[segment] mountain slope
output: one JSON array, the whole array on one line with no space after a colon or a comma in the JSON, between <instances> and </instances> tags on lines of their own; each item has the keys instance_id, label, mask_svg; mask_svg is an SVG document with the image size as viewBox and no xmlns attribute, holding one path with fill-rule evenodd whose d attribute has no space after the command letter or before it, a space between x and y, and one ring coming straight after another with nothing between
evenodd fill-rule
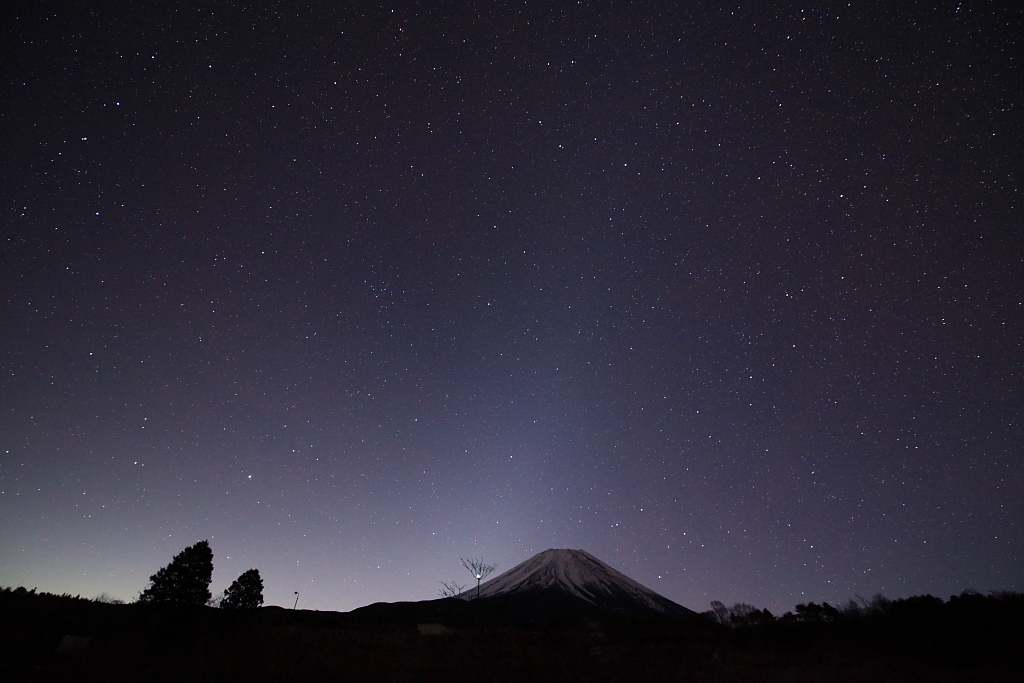
<instances>
[{"instance_id":1,"label":"mountain slope","mask_svg":"<svg viewBox=\"0 0 1024 683\"><path fill-rule=\"evenodd\" d=\"M533 611L605 613L637 615L656 615L693 616L693 612L647 588L583 550L549 549L532 557L497 577L482 584L479 589L480 602L502 603L517 611ZM476 601L478 594L476 587L472 587L460 596L463 600Z\"/></svg>"}]
</instances>

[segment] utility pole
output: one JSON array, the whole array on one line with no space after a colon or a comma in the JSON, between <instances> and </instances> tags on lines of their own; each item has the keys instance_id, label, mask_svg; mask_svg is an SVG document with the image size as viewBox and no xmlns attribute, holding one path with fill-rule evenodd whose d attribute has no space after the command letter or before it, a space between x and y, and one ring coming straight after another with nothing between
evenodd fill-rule
<instances>
[{"instance_id":1,"label":"utility pole","mask_svg":"<svg viewBox=\"0 0 1024 683\"><path fill-rule=\"evenodd\" d=\"M293 606L293 610L296 609L298 600L299 598L299 593L300 592L296 591L294 593L296 597L295 600L295 602Z\"/></svg>"}]
</instances>

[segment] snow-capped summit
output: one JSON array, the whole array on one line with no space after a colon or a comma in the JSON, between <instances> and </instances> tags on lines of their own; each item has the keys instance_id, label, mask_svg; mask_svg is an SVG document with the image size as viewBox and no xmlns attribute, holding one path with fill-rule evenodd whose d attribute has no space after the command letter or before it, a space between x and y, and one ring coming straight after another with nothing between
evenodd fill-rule
<instances>
[{"instance_id":1,"label":"snow-capped summit","mask_svg":"<svg viewBox=\"0 0 1024 683\"><path fill-rule=\"evenodd\" d=\"M604 612L633 614L654 613L677 615L693 615L691 611L649 589L614 569L584 550L562 549L549 549L530 558L495 578L480 585L479 598L505 600L534 599L570 608L574 605ZM475 600L479 596L475 585L459 596L465 600Z\"/></svg>"}]
</instances>

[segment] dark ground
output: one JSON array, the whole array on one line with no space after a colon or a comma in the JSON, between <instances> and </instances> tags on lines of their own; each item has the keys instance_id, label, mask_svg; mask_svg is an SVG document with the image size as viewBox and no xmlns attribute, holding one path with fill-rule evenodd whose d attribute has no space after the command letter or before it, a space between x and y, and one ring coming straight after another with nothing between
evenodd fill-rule
<instances>
[{"instance_id":1,"label":"dark ground","mask_svg":"<svg viewBox=\"0 0 1024 683\"><path fill-rule=\"evenodd\" d=\"M378 680L383 681L713 681L1024 681L1024 604L1021 597L962 596L958 599L895 603L887 613L829 622L784 622L731 630L705 621L651 621L619 619L501 623L468 613L441 615L443 634L422 635L414 607L397 614L316 612L269 607L248 611L162 605L115 605L10 589L0 592L0 679L7 681L180 681L231 680L262 681Z\"/></svg>"}]
</instances>

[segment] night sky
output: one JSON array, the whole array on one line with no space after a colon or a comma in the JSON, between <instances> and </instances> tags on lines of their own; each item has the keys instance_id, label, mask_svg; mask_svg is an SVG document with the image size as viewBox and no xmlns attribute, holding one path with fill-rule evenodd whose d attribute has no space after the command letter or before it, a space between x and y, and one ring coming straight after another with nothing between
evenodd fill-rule
<instances>
[{"instance_id":1,"label":"night sky","mask_svg":"<svg viewBox=\"0 0 1024 683\"><path fill-rule=\"evenodd\" d=\"M546 548L581 548L680 604L701 611L715 599L785 610L809 600L1024 589L1024 272L1021 203L1022 133L1021 10L1012 3L411 2L370 3L117 3L25 0L3 10L0 43L0 585L134 599L153 573L186 546L208 538L215 554L214 593L251 567L261 570L268 604L344 611L373 602L436 598L441 579L471 583L458 558L480 556L504 570Z\"/></svg>"}]
</instances>

